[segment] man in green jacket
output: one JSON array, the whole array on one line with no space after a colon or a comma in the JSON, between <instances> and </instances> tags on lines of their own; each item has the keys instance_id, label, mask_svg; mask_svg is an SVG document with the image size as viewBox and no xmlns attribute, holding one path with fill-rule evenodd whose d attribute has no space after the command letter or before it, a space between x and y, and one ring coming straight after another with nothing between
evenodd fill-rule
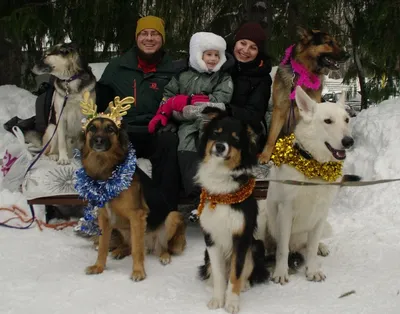
<instances>
[{"instance_id":1,"label":"man in green jacket","mask_svg":"<svg viewBox=\"0 0 400 314\"><path fill-rule=\"evenodd\" d=\"M162 99L164 87L180 69L165 52L163 48L165 40L164 20L154 16L147 16L138 20L136 31L136 45L123 55L111 60L98 83L96 90L96 97L99 110L104 110L109 102L116 96L124 97L131 96L135 97L135 103L123 118L124 124L136 151L137 157L150 159L152 166L152 185L162 193L162 197L170 209L177 209L180 187L180 177L177 159L177 151L178 139L175 133L166 131L153 134L148 134L148 123L154 117Z\"/></svg>"}]
</instances>

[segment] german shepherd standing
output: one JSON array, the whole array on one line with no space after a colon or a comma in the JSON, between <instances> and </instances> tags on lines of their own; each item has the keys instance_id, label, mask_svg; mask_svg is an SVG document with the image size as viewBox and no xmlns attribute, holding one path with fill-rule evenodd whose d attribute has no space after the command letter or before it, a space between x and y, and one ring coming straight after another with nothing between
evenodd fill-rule
<instances>
[{"instance_id":1,"label":"german shepherd standing","mask_svg":"<svg viewBox=\"0 0 400 314\"><path fill-rule=\"evenodd\" d=\"M50 74L56 77L54 84L55 90L52 102L52 117L43 137L43 146L49 141L54 131L57 121L59 124L55 134L45 153L52 159L56 161L60 164L68 164L74 149L78 148L79 140L79 135L81 131L81 121L83 117L80 106L84 92L89 90L91 98L95 101L95 89L96 79L87 63L81 55L77 46L72 43L58 44L48 49L42 58L33 68L32 72L38 75L45 74ZM60 120L61 111L66 101L64 110Z\"/></svg>"},{"instance_id":2,"label":"german shepherd standing","mask_svg":"<svg viewBox=\"0 0 400 314\"><path fill-rule=\"evenodd\" d=\"M339 70L339 62L345 62L351 55L341 48L335 39L327 33L317 30L306 30L302 28L298 28L298 34L300 39L293 49L291 58L304 66L310 73L318 76L321 82L320 88L317 90L310 89L303 87L303 88L310 98L317 102L321 102L321 94L323 86L324 71L329 70ZM288 64L280 65L276 73L273 84L273 93L272 97L273 103L273 109L271 122L267 142L258 160L262 163L267 163L270 159L275 144L289 115L291 103L290 95L294 87L294 81L299 77L294 77L294 73L289 61ZM293 132L294 127L299 118L298 109L295 105L294 112L295 118L289 127L288 133Z\"/></svg>"}]
</instances>

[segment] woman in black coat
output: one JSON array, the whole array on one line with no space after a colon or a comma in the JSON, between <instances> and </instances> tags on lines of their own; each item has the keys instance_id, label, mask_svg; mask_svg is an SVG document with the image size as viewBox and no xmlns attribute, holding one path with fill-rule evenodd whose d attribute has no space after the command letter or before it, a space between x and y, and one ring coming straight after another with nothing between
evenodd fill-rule
<instances>
[{"instance_id":1,"label":"woman in black coat","mask_svg":"<svg viewBox=\"0 0 400 314\"><path fill-rule=\"evenodd\" d=\"M226 106L226 110L233 116L249 124L258 136L258 147L260 153L266 141L267 127L265 117L267 110L271 92L272 81L270 76L271 66L270 60L264 52L266 37L265 33L259 23L249 22L242 25L236 33L233 47L230 52L234 57L235 61L235 65L231 73L234 88L232 99L230 104ZM189 218L193 222L198 220L197 214L197 210L193 210Z\"/></svg>"},{"instance_id":2,"label":"woman in black coat","mask_svg":"<svg viewBox=\"0 0 400 314\"><path fill-rule=\"evenodd\" d=\"M270 74L271 70L271 63L269 58L264 52L266 35L260 24L255 22L249 22L242 25L236 33L232 53L236 61L235 66L231 74L234 85L234 90L231 102L227 109L233 116L249 124L258 135L258 140L260 151L262 149L266 140L267 127L265 117L267 110L271 92L271 88L272 82Z\"/></svg>"}]
</instances>

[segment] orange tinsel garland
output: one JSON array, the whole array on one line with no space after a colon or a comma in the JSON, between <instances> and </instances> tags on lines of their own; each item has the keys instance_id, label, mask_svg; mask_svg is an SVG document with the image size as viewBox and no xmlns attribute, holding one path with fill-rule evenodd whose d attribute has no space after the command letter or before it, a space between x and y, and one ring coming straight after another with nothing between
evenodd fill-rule
<instances>
[{"instance_id":1,"label":"orange tinsel garland","mask_svg":"<svg viewBox=\"0 0 400 314\"><path fill-rule=\"evenodd\" d=\"M214 210L217 204L236 204L241 202L248 198L252 194L255 187L256 181L253 177L247 183L238 190L232 193L224 194L209 194L203 187L200 197L200 202L198 207L198 211L197 215L200 216L204 208L207 201L211 203L210 208Z\"/></svg>"}]
</instances>

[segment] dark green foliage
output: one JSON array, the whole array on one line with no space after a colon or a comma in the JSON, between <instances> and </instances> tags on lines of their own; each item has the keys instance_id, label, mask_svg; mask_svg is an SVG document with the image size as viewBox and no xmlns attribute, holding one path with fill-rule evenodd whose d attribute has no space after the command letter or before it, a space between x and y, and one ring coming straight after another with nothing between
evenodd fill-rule
<instances>
[{"instance_id":1,"label":"dark green foliage","mask_svg":"<svg viewBox=\"0 0 400 314\"><path fill-rule=\"evenodd\" d=\"M90 62L106 61L114 55L122 53L131 47L134 42L134 34L137 18L150 14L162 17L166 22L166 47L176 59L187 55L189 38L195 31L212 31L225 37L230 44L238 26L249 19L262 21L269 38L267 50L276 66L284 54L284 49L297 40L296 27L300 25L307 28L322 29L335 35L344 46L352 53L353 57L342 70L345 82L358 78L362 86L362 95L364 108L367 100L380 101L399 93L400 23L400 2L396 0L338 0L334 1L316 0L152 0L10 0L0 2L0 45L5 48L0 54L0 64L4 70L0 75L0 84L11 83L28 87L33 78L29 70L36 58L41 55L46 38L50 45L63 41L66 35L80 46ZM23 83L15 72L23 64ZM101 44L103 51L98 51Z\"/></svg>"}]
</instances>

